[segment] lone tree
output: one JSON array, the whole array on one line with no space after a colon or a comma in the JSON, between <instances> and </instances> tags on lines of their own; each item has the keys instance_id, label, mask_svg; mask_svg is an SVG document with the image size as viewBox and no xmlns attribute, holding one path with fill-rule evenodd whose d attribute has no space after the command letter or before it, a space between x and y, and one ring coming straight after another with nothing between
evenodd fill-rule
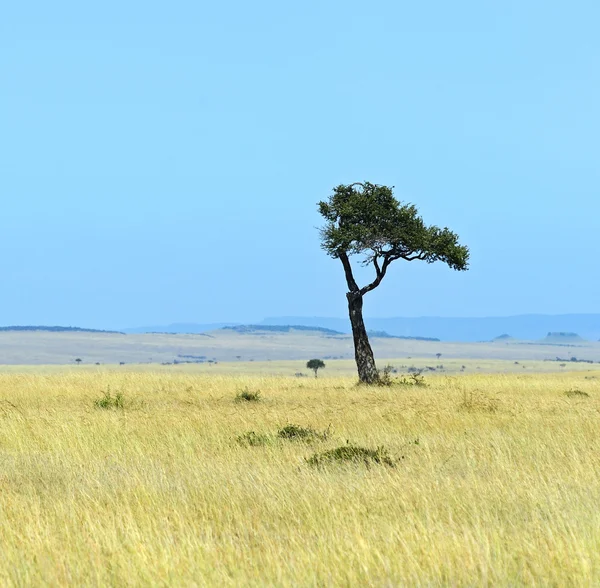
<instances>
[{"instance_id":1,"label":"lone tree","mask_svg":"<svg viewBox=\"0 0 600 588\"><path fill-rule=\"evenodd\" d=\"M315 374L315 379L317 376L318 369L325 368L325 363L320 359L312 359L307 362L306 367L313 370Z\"/></svg>"},{"instance_id":2,"label":"lone tree","mask_svg":"<svg viewBox=\"0 0 600 588\"><path fill-rule=\"evenodd\" d=\"M468 269L469 249L458 243L458 236L447 228L441 229L435 226L426 226L414 205L401 203L393 195L392 187L383 186L366 182L337 186L328 200L318 203L319 211L327 223L320 229L322 247L332 258L339 259L343 266L348 289L347 296L350 320L352 327L357 368L360 381L367 384L377 383L379 376L363 319L363 296L379 286L392 262L401 259L407 261L421 260L429 264L440 260L456 271ZM360 255L362 266L373 265L375 277L371 283L361 287L356 283L350 261L351 255Z\"/></svg>"},{"instance_id":3,"label":"lone tree","mask_svg":"<svg viewBox=\"0 0 600 588\"><path fill-rule=\"evenodd\" d=\"M82 362L82 359L80 358L76 358L75 361L78 365Z\"/></svg>"}]
</instances>

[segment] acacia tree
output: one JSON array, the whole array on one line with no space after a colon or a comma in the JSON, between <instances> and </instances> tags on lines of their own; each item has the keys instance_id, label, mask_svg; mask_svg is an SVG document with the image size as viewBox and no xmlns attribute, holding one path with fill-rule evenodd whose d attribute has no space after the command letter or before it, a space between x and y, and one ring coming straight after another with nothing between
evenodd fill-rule
<instances>
[{"instance_id":1,"label":"acacia tree","mask_svg":"<svg viewBox=\"0 0 600 588\"><path fill-rule=\"evenodd\" d=\"M407 261L421 260L427 263L442 261L455 271L468 269L469 249L458 243L458 236L447 228L441 229L435 226L426 226L414 205L401 203L394 197L392 188L366 182L337 186L328 200L318 202L319 211L327 223L320 229L322 247L332 258L339 259L343 266L348 289L347 298L355 350L355 356L360 382L368 384L376 383L379 378L363 318L363 296L379 286L392 262L401 259ZM372 265L375 272L374 280L362 288L356 283L350 259L351 255L360 255L362 265Z\"/></svg>"},{"instance_id":2,"label":"acacia tree","mask_svg":"<svg viewBox=\"0 0 600 588\"><path fill-rule=\"evenodd\" d=\"M312 359L307 362L306 367L313 370L315 374L315 379L317 376L318 369L325 368L325 363L320 359Z\"/></svg>"}]
</instances>

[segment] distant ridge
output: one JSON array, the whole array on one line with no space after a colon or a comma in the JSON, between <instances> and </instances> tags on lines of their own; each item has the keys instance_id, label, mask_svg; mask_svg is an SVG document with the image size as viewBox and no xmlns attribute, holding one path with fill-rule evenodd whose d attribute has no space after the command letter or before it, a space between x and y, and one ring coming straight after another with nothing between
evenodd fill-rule
<instances>
[{"instance_id":1,"label":"distant ridge","mask_svg":"<svg viewBox=\"0 0 600 588\"><path fill-rule=\"evenodd\" d=\"M101 333L122 334L126 334L119 331L115 331L94 329L75 327L51 326L6 326L4 327L0 327L0 332L15 331L23 332L24 331L34 331L57 332L80 332Z\"/></svg>"},{"instance_id":2,"label":"distant ridge","mask_svg":"<svg viewBox=\"0 0 600 588\"><path fill-rule=\"evenodd\" d=\"M330 335L343 335L344 333L331 329L314 326L292 325L236 325L222 327L222 330L232 330L238 333L247 334L245 333L268 332L288 333L291 331L299 331L318 332Z\"/></svg>"},{"instance_id":3,"label":"distant ridge","mask_svg":"<svg viewBox=\"0 0 600 588\"><path fill-rule=\"evenodd\" d=\"M198 334L220 329L226 326L235 326L240 323L226 322L222 322L220 323L206 323L202 324L190 323L173 323L168 325L128 328L122 330L127 334L144 334L149 333L172 334Z\"/></svg>"},{"instance_id":4,"label":"distant ridge","mask_svg":"<svg viewBox=\"0 0 600 588\"><path fill-rule=\"evenodd\" d=\"M375 338L389 338L407 340L430 341L435 342L441 340L438 338L425 337L413 336L405 336L391 335L385 331L368 331L368 336Z\"/></svg>"},{"instance_id":5,"label":"distant ridge","mask_svg":"<svg viewBox=\"0 0 600 588\"><path fill-rule=\"evenodd\" d=\"M515 338L508 334L502 334L491 340L494 342L506 342L515 341Z\"/></svg>"},{"instance_id":6,"label":"distant ridge","mask_svg":"<svg viewBox=\"0 0 600 588\"><path fill-rule=\"evenodd\" d=\"M552 315L530 314L504 317L437 317L433 316L415 317L365 318L365 323L368 330L383 331L395 336L437 338L443 341L469 342L490 341L500 333L510 333L514 339L524 341L538 341L544 338L548 332L576 333L584 339L594 341L600 340L600 314L574 314ZM261 323L272 325L289 324L324 327L347 333L351 332L348 318L283 316L283 317L266 317Z\"/></svg>"},{"instance_id":7,"label":"distant ridge","mask_svg":"<svg viewBox=\"0 0 600 588\"><path fill-rule=\"evenodd\" d=\"M541 341L544 343L561 344L574 343L582 343L586 341L576 333L570 332L549 332L546 337Z\"/></svg>"},{"instance_id":8,"label":"distant ridge","mask_svg":"<svg viewBox=\"0 0 600 588\"><path fill-rule=\"evenodd\" d=\"M596 341L600 340L600 314L531 315L506 316L504 317L416 317L365 318L367 331L385 332L391 336L420 340L437 339L441 341L469 342L496 341L511 342L508 338L496 339L499 334L509 334L516 341L541 341L549 333L576 333L585 340ZM351 334L351 328L348 318L321 317L280 316L282 317L268 317L258 323L248 323L247 326L266 328L276 326L287 327L291 326L298 331L302 327L310 327L314 330L325 329L333 331L337 334ZM177 323L168 325L122 329L125 333L153 333L193 334L204 333L227 327L245 326L241 322L199 324L191 323Z\"/></svg>"}]
</instances>

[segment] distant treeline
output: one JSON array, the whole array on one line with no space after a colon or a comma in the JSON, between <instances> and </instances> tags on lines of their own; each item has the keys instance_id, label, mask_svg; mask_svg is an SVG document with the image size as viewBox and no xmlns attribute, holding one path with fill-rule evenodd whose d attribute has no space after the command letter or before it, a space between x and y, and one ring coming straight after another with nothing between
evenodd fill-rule
<instances>
[{"instance_id":1,"label":"distant treeline","mask_svg":"<svg viewBox=\"0 0 600 588\"><path fill-rule=\"evenodd\" d=\"M439 342L441 340L438 338L425 337L415 336L403 336L391 335L385 331L369 331L368 334L370 337L381 338L390 338L406 340L429 341L435 342Z\"/></svg>"},{"instance_id":2,"label":"distant treeline","mask_svg":"<svg viewBox=\"0 0 600 588\"><path fill-rule=\"evenodd\" d=\"M308 326L288 325L239 325L237 326L230 326L222 327L223 330L231 330L240 333L268 332L287 333L292 330L299 331L319 332L331 335L342 335L343 333L328 328Z\"/></svg>"},{"instance_id":3,"label":"distant treeline","mask_svg":"<svg viewBox=\"0 0 600 588\"><path fill-rule=\"evenodd\" d=\"M83 332L100 333L123 334L122 332L93 329L74 327L52 326L8 326L4 327L0 327L0 331L35 331L58 332Z\"/></svg>"}]
</instances>

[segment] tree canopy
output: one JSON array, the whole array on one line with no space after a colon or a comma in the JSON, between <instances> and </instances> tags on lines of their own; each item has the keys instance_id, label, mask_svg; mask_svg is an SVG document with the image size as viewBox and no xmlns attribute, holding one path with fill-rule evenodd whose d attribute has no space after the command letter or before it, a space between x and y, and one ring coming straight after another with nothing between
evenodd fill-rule
<instances>
[{"instance_id":1,"label":"tree canopy","mask_svg":"<svg viewBox=\"0 0 600 588\"><path fill-rule=\"evenodd\" d=\"M320 359L312 359L307 362L306 367L313 370L315 374L315 378L319 369L324 368L325 368L325 362Z\"/></svg>"},{"instance_id":2,"label":"tree canopy","mask_svg":"<svg viewBox=\"0 0 600 588\"><path fill-rule=\"evenodd\" d=\"M399 259L407 261L420 260L429 263L441 261L456 270L466 270L468 266L469 251L467 247L458 244L458 236L449 229L426 225L414 205L402 203L395 198L391 187L364 182L337 186L328 200L319 202L319 212L327 222L321 230L322 247L331 257L341 259L346 271L350 289L364 294L378 286L392 262ZM375 280L362 288L357 287L352 276L348 274L347 259L351 255L362 255L362 265L373 264L376 272Z\"/></svg>"}]
</instances>

